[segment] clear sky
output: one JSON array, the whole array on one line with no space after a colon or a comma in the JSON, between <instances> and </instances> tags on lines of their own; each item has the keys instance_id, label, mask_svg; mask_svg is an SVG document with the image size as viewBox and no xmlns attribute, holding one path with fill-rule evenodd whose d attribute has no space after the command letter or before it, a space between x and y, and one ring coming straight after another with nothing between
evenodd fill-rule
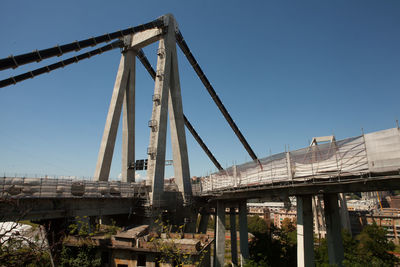
<instances>
[{"instance_id":1,"label":"clear sky","mask_svg":"<svg viewBox=\"0 0 400 267\"><path fill-rule=\"evenodd\" d=\"M223 102L259 157L283 151L288 144L292 150L307 146L312 137L335 134L338 139L362 134L361 128L368 132L395 127L395 120L399 119L400 79L400 1L339 0L335 1L208 1L108 1L2 0L0 22L0 58L15 55L87 38L148 22L166 13L173 13L189 46ZM94 174L98 151L120 56L119 49L0 90L0 173L90 176ZM245 162L250 158L233 133L181 52L179 58L184 111L190 121L223 166ZM147 122L150 118L154 84L139 62L137 66L136 147L136 159L146 158L149 136ZM188 132L187 135L191 175L203 175L216 169ZM15 69L0 72L1 80L61 59L52 59ZM117 141L111 176L118 177L120 170L121 137ZM156 64L156 45L144 49L154 67ZM167 147L167 158L171 160L171 148ZM172 175L172 167L167 167L167 177ZM68 58L74 54L67 54L61 58Z\"/></svg>"}]
</instances>

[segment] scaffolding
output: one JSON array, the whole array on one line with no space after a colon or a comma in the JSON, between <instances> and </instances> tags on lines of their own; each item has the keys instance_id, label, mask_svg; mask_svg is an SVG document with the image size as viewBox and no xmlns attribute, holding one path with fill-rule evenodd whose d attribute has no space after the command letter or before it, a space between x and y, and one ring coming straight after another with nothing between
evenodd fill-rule
<instances>
[{"instance_id":1,"label":"scaffolding","mask_svg":"<svg viewBox=\"0 0 400 267\"><path fill-rule=\"evenodd\" d=\"M202 192L206 192L245 187L264 185L284 184L331 179L334 178L339 181L351 177L391 172L398 172L400 168L400 129L394 128L345 139L321 144L313 143L308 147L292 151L285 152L273 155L254 161L248 162L240 165L236 165L210 175L201 179L201 186Z\"/></svg>"}]
</instances>

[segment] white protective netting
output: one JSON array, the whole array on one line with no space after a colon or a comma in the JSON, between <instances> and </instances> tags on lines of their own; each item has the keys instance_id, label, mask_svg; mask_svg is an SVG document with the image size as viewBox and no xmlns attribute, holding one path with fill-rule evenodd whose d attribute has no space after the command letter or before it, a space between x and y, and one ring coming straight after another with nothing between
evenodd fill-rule
<instances>
[{"instance_id":1,"label":"white protective netting","mask_svg":"<svg viewBox=\"0 0 400 267\"><path fill-rule=\"evenodd\" d=\"M0 177L1 188L0 195L2 197L31 198L53 198L55 197L60 198L85 197L89 198L108 197L143 197L147 191L145 185L137 183L123 183L119 181L93 181L68 179L36 178Z\"/></svg>"},{"instance_id":2,"label":"white protective netting","mask_svg":"<svg viewBox=\"0 0 400 267\"><path fill-rule=\"evenodd\" d=\"M305 181L311 179L326 179L334 177L346 177L357 176L373 172L375 173L393 171L398 171L400 167L400 138L399 129L394 128L386 130L327 143L313 145L306 148L274 155L260 159L259 162L250 162L235 166L230 167L225 170L215 173L201 179L201 187L203 192L233 188L238 187L244 187L268 184L294 182Z\"/></svg>"}]
</instances>

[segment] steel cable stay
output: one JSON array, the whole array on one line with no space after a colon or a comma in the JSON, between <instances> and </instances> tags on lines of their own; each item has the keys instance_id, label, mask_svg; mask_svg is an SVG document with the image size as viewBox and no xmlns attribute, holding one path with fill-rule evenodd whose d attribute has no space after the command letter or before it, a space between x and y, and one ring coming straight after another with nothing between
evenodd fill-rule
<instances>
[{"instance_id":1,"label":"steel cable stay","mask_svg":"<svg viewBox=\"0 0 400 267\"><path fill-rule=\"evenodd\" d=\"M252 159L256 161L261 165L256 155L239 129L228 112L209 81L199 65L190 50L180 31L176 32L176 40L179 46L200 79L219 109L238 138Z\"/></svg>"},{"instance_id":2,"label":"steel cable stay","mask_svg":"<svg viewBox=\"0 0 400 267\"><path fill-rule=\"evenodd\" d=\"M64 67L73 63L76 63L80 61L102 53L119 47L123 47L124 44L123 41L116 41L110 44L88 52L66 59L44 67L15 76L0 81L0 88L15 84L24 80L35 77L42 74L47 73L56 69ZM185 125L198 143L210 159L214 164L218 170L224 170L220 164L198 134L184 114L184 121ZM156 76L156 72L155 72L147 58L141 49L137 52L137 56L150 75L154 80Z\"/></svg>"},{"instance_id":3,"label":"steel cable stay","mask_svg":"<svg viewBox=\"0 0 400 267\"><path fill-rule=\"evenodd\" d=\"M42 50L36 50L30 53L16 56L11 56L0 60L0 70L15 68L22 65L56 56L60 56L68 52L77 51L90 46L94 46L100 43L110 41L128 35L154 28L165 27L162 17L148 23L122 30L87 39L82 41L77 41L64 45ZM190 50L179 29L176 34L176 41L200 79L219 109L238 138L252 159L257 161L261 165L256 155L239 129L228 112L199 65ZM0 81L0 88L37 76L79 61L115 48L123 45L123 41L118 41L111 44L92 51L57 62L53 64ZM223 169L221 166L206 146L185 116L184 117L185 124L196 140L219 170ZM144 54L140 49L137 56L154 80L156 74Z\"/></svg>"},{"instance_id":4,"label":"steel cable stay","mask_svg":"<svg viewBox=\"0 0 400 267\"><path fill-rule=\"evenodd\" d=\"M73 63L77 63L82 60L87 59L93 56L101 54L107 51L113 50L113 49L121 47L125 44L120 40L94 50L89 51L85 53L63 60L56 62L56 63L39 68L32 71L29 71L22 74L5 79L0 81L0 88L8 86L25 80L31 78L33 78L39 75L50 72L59 68L62 68Z\"/></svg>"},{"instance_id":5,"label":"steel cable stay","mask_svg":"<svg viewBox=\"0 0 400 267\"><path fill-rule=\"evenodd\" d=\"M187 128L203 150L219 171L223 170L222 166L220 164L198 134L189 121L185 115L183 115L184 119L184 123ZM142 50L140 49L137 53L137 57L148 72L152 78L154 81L156 77L156 73L155 71L152 67L150 63Z\"/></svg>"},{"instance_id":6,"label":"steel cable stay","mask_svg":"<svg viewBox=\"0 0 400 267\"><path fill-rule=\"evenodd\" d=\"M164 27L164 23L162 19L157 19L148 23L113 32L79 41L74 42L62 45L57 45L54 47L41 50L36 50L32 52L20 55L14 56L12 55L6 58L0 59L0 71L5 69L16 68L22 65L34 62L39 62L45 59L56 56L60 56L66 53L76 51L92 46L92 47L105 42L109 42L115 39L119 38L136 33L155 28L159 28Z\"/></svg>"}]
</instances>

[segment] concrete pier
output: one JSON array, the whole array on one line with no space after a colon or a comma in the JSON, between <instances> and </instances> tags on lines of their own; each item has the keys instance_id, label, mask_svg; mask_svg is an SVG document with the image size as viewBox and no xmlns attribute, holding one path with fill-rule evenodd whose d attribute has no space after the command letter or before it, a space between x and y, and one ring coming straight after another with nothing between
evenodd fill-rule
<instances>
[{"instance_id":1,"label":"concrete pier","mask_svg":"<svg viewBox=\"0 0 400 267\"><path fill-rule=\"evenodd\" d=\"M341 193L337 196L339 197L340 207L340 214L342 226L342 228L347 230L350 234L352 234L351 230L351 226L349 214L347 206L347 202L344 193Z\"/></svg>"},{"instance_id":2,"label":"concrete pier","mask_svg":"<svg viewBox=\"0 0 400 267\"><path fill-rule=\"evenodd\" d=\"M314 249L313 222L312 199L312 195L304 195L302 196L297 196L297 266L300 267L311 266L315 266L314 259Z\"/></svg>"},{"instance_id":3,"label":"concrete pier","mask_svg":"<svg viewBox=\"0 0 400 267\"><path fill-rule=\"evenodd\" d=\"M239 219L240 239L240 256L241 266L243 266L245 262L249 259L248 236L247 221L247 200L241 200L239 203Z\"/></svg>"},{"instance_id":4,"label":"concrete pier","mask_svg":"<svg viewBox=\"0 0 400 267\"><path fill-rule=\"evenodd\" d=\"M216 214L215 229L215 244L214 263L214 267L223 267L224 265L225 242L225 230L226 232L225 225L225 203L222 201L218 201L217 204Z\"/></svg>"},{"instance_id":5,"label":"concrete pier","mask_svg":"<svg viewBox=\"0 0 400 267\"><path fill-rule=\"evenodd\" d=\"M207 230L208 223L210 216L209 212L205 211L201 211L203 212L200 212L200 221L198 229L198 231L196 232L204 234L208 231Z\"/></svg>"},{"instance_id":6,"label":"concrete pier","mask_svg":"<svg viewBox=\"0 0 400 267\"><path fill-rule=\"evenodd\" d=\"M338 194L324 194L324 206L326 225L329 262L331 265L335 265L341 267L344 259L344 251L341 233L341 221L339 213Z\"/></svg>"},{"instance_id":7,"label":"concrete pier","mask_svg":"<svg viewBox=\"0 0 400 267\"><path fill-rule=\"evenodd\" d=\"M238 261L237 246L236 219L236 214L235 207L231 207L230 210L230 228L231 248L231 254L232 262L233 266L238 266Z\"/></svg>"}]
</instances>

